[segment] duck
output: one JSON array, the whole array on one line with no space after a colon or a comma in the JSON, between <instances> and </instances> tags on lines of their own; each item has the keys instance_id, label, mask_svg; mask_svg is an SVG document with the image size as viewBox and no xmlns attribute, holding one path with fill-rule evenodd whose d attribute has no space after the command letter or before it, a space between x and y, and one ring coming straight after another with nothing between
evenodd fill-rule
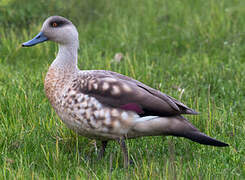
<instances>
[{"instance_id":1,"label":"duck","mask_svg":"<svg viewBox=\"0 0 245 180\"><path fill-rule=\"evenodd\" d=\"M114 72L106 70L79 70L77 64L79 43L78 32L75 26L71 21L61 16L51 16L46 19L43 24L40 32L32 39L22 44L23 47L30 47L46 41L52 41L58 44L59 49L56 57L50 66L46 75L44 85L45 93L51 105L59 117L66 126L82 136L101 141L101 147L99 153L99 158L103 158L108 141L114 140L118 142L122 151L124 160L124 166L127 167L129 163L128 152L125 140L147 136L170 136L183 137L195 142L206 145L221 147L229 146L228 144L215 139L201 132L184 117L185 114L196 115L199 113L172 97L146 85L143 83L130 77Z\"/></svg>"}]
</instances>

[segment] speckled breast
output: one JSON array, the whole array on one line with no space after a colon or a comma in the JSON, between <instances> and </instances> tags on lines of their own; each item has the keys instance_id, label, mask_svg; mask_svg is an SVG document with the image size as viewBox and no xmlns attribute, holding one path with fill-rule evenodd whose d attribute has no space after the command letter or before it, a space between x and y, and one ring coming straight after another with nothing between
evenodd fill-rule
<instances>
[{"instance_id":1,"label":"speckled breast","mask_svg":"<svg viewBox=\"0 0 245 180\"><path fill-rule=\"evenodd\" d=\"M88 95L89 94L82 93L80 88L77 87L81 86L81 81L71 76L68 77L60 74L58 75L54 70L49 70L45 79L45 91L47 96L58 115L67 126L81 135L93 138L102 139L114 139L123 136L127 135L128 132L133 123L133 119L138 115L132 112L105 106L96 99Z\"/></svg>"}]
</instances>

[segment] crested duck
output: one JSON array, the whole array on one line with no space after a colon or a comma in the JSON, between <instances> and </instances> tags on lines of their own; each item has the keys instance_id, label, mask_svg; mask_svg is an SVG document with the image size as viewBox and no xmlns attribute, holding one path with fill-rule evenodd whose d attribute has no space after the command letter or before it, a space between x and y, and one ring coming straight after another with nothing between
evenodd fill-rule
<instances>
[{"instance_id":1,"label":"crested duck","mask_svg":"<svg viewBox=\"0 0 245 180\"><path fill-rule=\"evenodd\" d=\"M77 66L77 52L79 45L78 33L76 28L70 20L60 16L51 16L45 20L41 29L40 33L31 40L22 44L23 47L33 46L48 40L58 43L59 49L57 56L50 66L45 79L45 93L55 111L65 124L80 135L102 141L99 157L104 156L106 145L109 140L117 140L120 145L124 156L124 166L127 167L128 163L128 154L125 139L146 136L165 136L170 135L175 136L184 137L201 144L221 147L229 145L210 137L201 132L186 119L181 114L191 114L196 115L198 113L172 97L150 87L134 79L115 72L103 70L79 70Z\"/></svg>"}]
</instances>

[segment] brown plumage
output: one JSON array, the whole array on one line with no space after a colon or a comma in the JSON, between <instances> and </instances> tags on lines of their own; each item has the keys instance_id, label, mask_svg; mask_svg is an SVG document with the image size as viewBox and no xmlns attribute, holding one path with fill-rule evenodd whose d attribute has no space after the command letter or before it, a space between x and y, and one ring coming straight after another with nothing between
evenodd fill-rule
<instances>
[{"instance_id":1,"label":"brown plumage","mask_svg":"<svg viewBox=\"0 0 245 180\"><path fill-rule=\"evenodd\" d=\"M101 70L82 71L77 68L78 33L74 25L68 20L59 16L51 16L44 23L40 33L33 39L23 44L24 47L32 46L39 43L49 40L59 43L59 51L56 58L51 65L45 79L45 92L51 104L64 123L79 134L88 137L98 139L102 141L102 146L99 157L103 157L108 140L117 140L123 150L124 156L124 165L127 166L128 162L128 156L124 138L135 138L143 136L157 136L170 135L184 137L201 144L216 146L227 146L229 145L214 139L202 133L180 114L198 114L196 112L177 100L134 79L114 72Z\"/></svg>"}]
</instances>

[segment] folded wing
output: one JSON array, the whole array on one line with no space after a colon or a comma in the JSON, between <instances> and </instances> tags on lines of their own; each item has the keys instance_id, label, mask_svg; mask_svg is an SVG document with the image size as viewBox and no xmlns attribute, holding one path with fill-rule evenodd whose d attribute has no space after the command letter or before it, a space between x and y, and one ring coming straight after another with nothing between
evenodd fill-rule
<instances>
[{"instance_id":1,"label":"folded wing","mask_svg":"<svg viewBox=\"0 0 245 180\"><path fill-rule=\"evenodd\" d=\"M187 107L187 106L173 98L144 84L140 82L123 75L114 72L108 71L98 70L96 71L90 71L90 74L85 73L81 73L80 78L80 84L78 87L80 91L93 97L97 99L101 103L106 106L118 108L136 112L138 114L141 116L155 115L156 116L168 116L184 114L197 114L195 111Z\"/></svg>"}]
</instances>

